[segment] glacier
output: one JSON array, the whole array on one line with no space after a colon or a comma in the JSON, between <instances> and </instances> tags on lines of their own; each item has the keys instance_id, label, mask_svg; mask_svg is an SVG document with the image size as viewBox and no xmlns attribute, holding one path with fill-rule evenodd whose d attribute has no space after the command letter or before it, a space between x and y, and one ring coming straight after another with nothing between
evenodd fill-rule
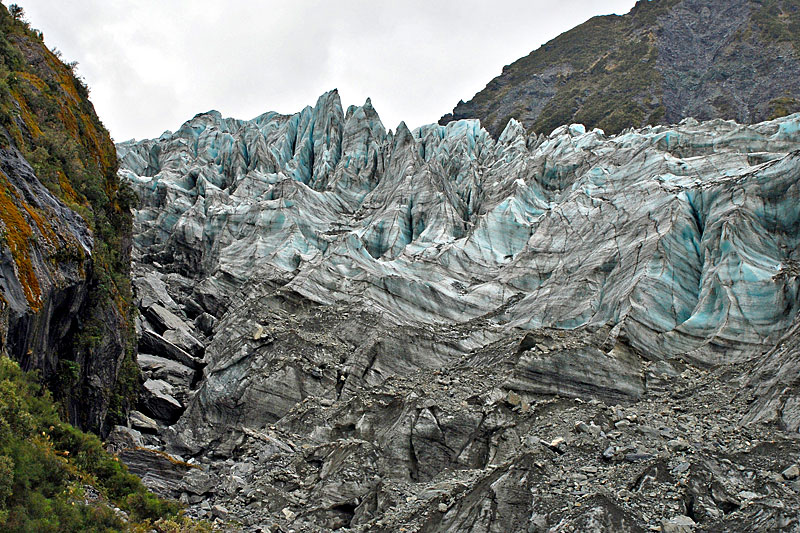
<instances>
[{"instance_id":1,"label":"glacier","mask_svg":"<svg viewBox=\"0 0 800 533\"><path fill-rule=\"evenodd\" d=\"M142 391L127 427L116 427L110 438L123 461L155 491L184 501L194 516L234 520L249 530L338 531L436 531L457 533L661 530L690 519L715 531L787 530L798 522L781 511L799 505L789 462L800 450L792 434L800 429L798 276L800 272L800 113L750 126L719 120L626 130L614 137L578 124L564 125L547 134L530 132L513 119L496 140L475 119L387 131L370 101L344 110L336 90L294 115L267 113L248 121L226 118L216 111L196 115L174 133L117 144L121 177L141 198L134 215L133 272Z\"/></svg>"},{"instance_id":2,"label":"glacier","mask_svg":"<svg viewBox=\"0 0 800 533\"><path fill-rule=\"evenodd\" d=\"M575 125L560 127L548 135L530 135L513 119L496 141L473 119L409 130L404 123L387 132L370 102L343 110L336 90L322 95L314 106L290 116L267 113L249 121L222 118L216 111L198 115L176 131L151 140L118 144L123 177L141 197L136 244L144 257L195 279L218 278L243 286L256 280L282 286L318 303L356 302L401 324L464 322L503 309L490 320L500 328L566 328L610 326L650 360L679 356L708 366L757 354L786 331L797 311L798 282L791 267L798 258L800 117L796 115L751 126L719 120L701 124L689 118L677 126L630 130L613 137Z\"/></svg>"}]
</instances>

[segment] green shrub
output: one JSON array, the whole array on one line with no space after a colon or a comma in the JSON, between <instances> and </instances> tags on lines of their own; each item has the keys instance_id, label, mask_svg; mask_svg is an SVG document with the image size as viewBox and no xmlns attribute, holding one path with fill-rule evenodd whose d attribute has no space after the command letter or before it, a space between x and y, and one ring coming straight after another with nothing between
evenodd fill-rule
<instances>
[{"instance_id":1,"label":"green shrub","mask_svg":"<svg viewBox=\"0 0 800 533\"><path fill-rule=\"evenodd\" d=\"M22 372L17 363L4 356L0 356L0 530L11 532L113 531L126 530L139 524L181 523L179 504L161 499L146 490L137 477L129 473L118 458L106 452L97 436L85 433L61 421L49 393L40 386L36 375ZM87 485L94 487L102 496L100 501L86 503L83 488ZM133 524L125 524L106 503L110 502L129 513Z\"/></svg>"}]
</instances>

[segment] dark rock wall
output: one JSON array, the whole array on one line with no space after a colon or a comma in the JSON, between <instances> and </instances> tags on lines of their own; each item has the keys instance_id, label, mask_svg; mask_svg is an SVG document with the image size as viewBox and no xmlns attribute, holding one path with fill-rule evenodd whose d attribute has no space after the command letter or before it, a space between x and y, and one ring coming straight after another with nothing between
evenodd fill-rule
<instances>
[{"instance_id":1,"label":"dark rock wall","mask_svg":"<svg viewBox=\"0 0 800 533\"><path fill-rule=\"evenodd\" d=\"M2 278L0 282L4 304L4 320L7 330L2 340L4 349L14 358L20 360L25 368L39 368L47 375L58 371L58 353L73 327L74 318L87 296L86 268L90 266L87 252L91 249L93 241L85 221L55 198L36 178L29 164L16 149L0 150L1 178L5 187L4 199L14 199L18 204L3 204L4 240L2 250ZM39 245L21 251L18 236L29 232L29 239Z\"/></svg>"}]
</instances>

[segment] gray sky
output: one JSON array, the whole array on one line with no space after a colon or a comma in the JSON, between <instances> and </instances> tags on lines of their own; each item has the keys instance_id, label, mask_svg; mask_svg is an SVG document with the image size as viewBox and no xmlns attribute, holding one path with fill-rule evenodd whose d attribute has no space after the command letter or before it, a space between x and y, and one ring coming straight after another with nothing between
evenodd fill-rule
<instances>
[{"instance_id":1,"label":"gray sky","mask_svg":"<svg viewBox=\"0 0 800 533\"><path fill-rule=\"evenodd\" d=\"M510 63L594 15L629 12L636 0L440 0L383 1L379 0L276 1L256 0L18 0L32 26L43 31L47 46L61 50L65 61L79 61L79 72L88 83L96 110L115 140L155 137L167 129L173 130L196 113L216 109L226 116L248 119L270 110L290 114L315 103L319 94L338 87L344 106L363 103L369 95L385 126L394 129L402 119L412 128L436 121L461 99L468 100Z\"/></svg>"}]
</instances>

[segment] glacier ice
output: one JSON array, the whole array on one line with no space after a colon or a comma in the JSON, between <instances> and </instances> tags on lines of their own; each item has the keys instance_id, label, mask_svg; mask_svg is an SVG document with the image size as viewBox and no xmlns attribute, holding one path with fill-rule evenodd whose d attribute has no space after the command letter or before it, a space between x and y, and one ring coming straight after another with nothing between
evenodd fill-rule
<instances>
[{"instance_id":1,"label":"glacier ice","mask_svg":"<svg viewBox=\"0 0 800 533\"><path fill-rule=\"evenodd\" d=\"M197 115L178 130L155 139L119 143L120 174L139 194L136 243L140 261L155 261L202 283L220 280L242 287L256 282L284 287L325 305L345 301L389 316L398 324L457 323L486 316L497 328L566 328L611 326L645 357L653 360L678 356L697 363L714 364L760 353L783 334L798 312L798 281L792 266L797 261L800 230L800 114L749 126L721 120L700 123L690 118L675 126L649 127L612 136L573 123L545 135L530 134L513 119L496 141L473 119L409 130L404 123L387 132L370 101L344 110L335 90L293 116L267 113L248 121L223 118L217 111Z\"/></svg>"}]
</instances>

